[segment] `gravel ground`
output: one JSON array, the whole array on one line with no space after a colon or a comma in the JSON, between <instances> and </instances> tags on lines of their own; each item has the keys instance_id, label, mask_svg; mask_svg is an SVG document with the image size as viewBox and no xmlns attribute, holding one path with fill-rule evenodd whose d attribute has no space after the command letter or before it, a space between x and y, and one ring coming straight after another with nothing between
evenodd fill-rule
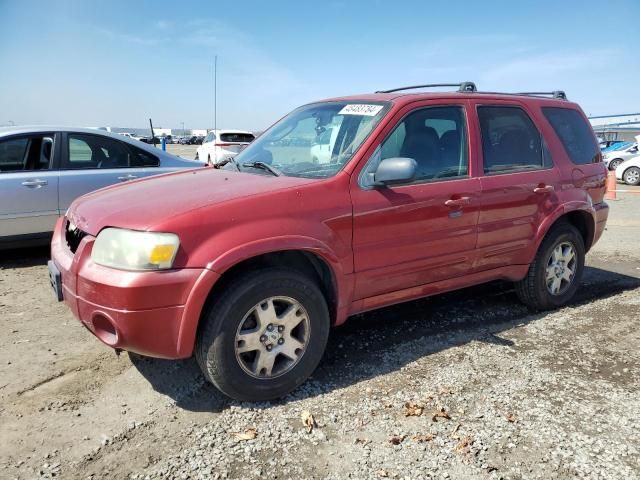
<instances>
[{"instance_id":1,"label":"gravel ground","mask_svg":"<svg viewBox=\"0 0 640 480\"><path fill-rule=\"evenodd\" d=\"M590 254L582 287L573 305L551 313L532 313L519 304L509 284L494 283L359 315L332 333L325 358L311 380L282 401L257 404L238 403L227 399L203 381L194 360L171 362L124 354L118 357L90 336L49 293L46 275L46 249L0 253L0 324L4 333L0 342L0 478L350 478L498 478L513 479L536 478L640 478L640 386L639 359L640 254L637 249L640 195L627 195L612 204L612 215L606 235Z\"/></svg>"}]
</instances>

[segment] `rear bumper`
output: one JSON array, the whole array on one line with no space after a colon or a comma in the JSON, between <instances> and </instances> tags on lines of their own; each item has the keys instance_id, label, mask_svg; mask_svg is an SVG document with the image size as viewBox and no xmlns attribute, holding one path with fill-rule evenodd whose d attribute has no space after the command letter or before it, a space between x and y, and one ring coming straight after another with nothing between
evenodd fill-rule
<instances>
[{"instance_id":1,"label":"rear bumper","mask_svg":"<svg viewBox=\"0 0 640 480\"><path fill-rule=\"evenodd\" d=\"M87 236L83 238L74 254L69 250L64 237L64 218L61 218L56 226L51 246L52 260L60 272L62 284L63 299L76 318L99 339L108 346L155 357L176 359L191 357L198 323L203 306L211 287L220 276L207 269L179 269L167 271L141 272L122 271L95 264L90 257L95 237Z\"/></svg>"},{"instance_id":2,"label":"rear bumper","mask_svg":"<svg viewBox=\"0 0 640 480\"><path fill-rule=\"evenodd\" d=\"M591 246L595 245L602 235L604 231L606 226L606 222L608 218L609 210L609 205L605 202L601 202L593 206L595 211L595 218L596 222L595 225L594 238Z\"/></svg>"}]
</instances>

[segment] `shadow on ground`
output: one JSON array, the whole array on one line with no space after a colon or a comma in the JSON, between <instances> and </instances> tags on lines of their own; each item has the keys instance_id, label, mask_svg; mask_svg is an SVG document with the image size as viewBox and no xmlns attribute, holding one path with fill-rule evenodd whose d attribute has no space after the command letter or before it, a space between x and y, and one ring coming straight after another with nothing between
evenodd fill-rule
<instances>
[{"instance_id":1,"label":"shadow on ground","mask_svg":"<svg viewBox=\"0 0 640 480\"><path fill-rule=\"evenodd\" d=\"M41 265L46 265L48 260L50 259L50 248L47 244L46 246L33 247L13 249L0 250L0 269L10 269L30 267Z\"/></svg>"},{"instance_id":2,"label":"shadow on ground","mask_svg":"<svg viewBox=\"0 0 640 480\"><path fill-rule=\"evenodd\" d=\"M531 312L519 302L510 283L494 282L483 285L385 308L353 317L343 326L332 331L323 360L311 379L289 396L277 402L269 402L251 406L267 408L274 403L287 402L315 396L397 370L417 359L448 348L474 341L486 342L513 349L513 343L499 336L500 332L535 321L545 316L546 312ZM195 360L175 361L151 359L131 354L132 363L157 391L172 398L181 408L193 411L219 411L236 402L228 399L205 381ZM640 278L599 268L586 267L581 287L572 304L578 306L640 286ZM402 345L418 338L425 338L424 342L405 349Z\"/></svg>"}]
</instances>

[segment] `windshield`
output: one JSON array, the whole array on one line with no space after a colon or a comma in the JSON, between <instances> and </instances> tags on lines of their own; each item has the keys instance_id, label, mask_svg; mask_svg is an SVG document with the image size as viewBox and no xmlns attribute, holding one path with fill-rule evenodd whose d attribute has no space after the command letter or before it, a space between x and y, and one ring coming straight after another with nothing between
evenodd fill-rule
<instances>
[{"instance_id":1,"label":"windshield","mask_svg":"<svg viewBox=\"0 0 640 480\"><path fill-rule=\"evenodd\" d=\"M388 110L388 103L329 102L303 106L289 114L252 143L234 159L241 170L253 173L270 174L264 170L250 165L256 162L262 162L274 167L283 175L310 178L326 178L335 175L351 158ZM224 169L234 169L234 166L226 165Z\"/></svg>"}]
</instances>

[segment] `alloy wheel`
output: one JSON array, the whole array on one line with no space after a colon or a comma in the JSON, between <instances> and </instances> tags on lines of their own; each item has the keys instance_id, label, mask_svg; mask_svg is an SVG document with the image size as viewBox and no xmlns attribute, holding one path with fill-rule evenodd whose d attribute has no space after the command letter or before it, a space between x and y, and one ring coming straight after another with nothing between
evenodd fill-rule
<instances>
[{"instance_id":1,"label":"alloy wheel","mask_svg":"<svg viewBox=\"0 0 640 480\"><path fill-rule=\"evenodd\" d=\"M255 378L266 379L278 377L288 372L297 365L304 353L308 343L310 331L309 315L300 302L290 297L269 297L252 307L239 324L235 340L235 353L240 366L246 373Z\"/></svg>"},{"instance_id":2,"label":"alloy wheel","mask_svg":"<svg viewBox=\"0 0 640 480\"><path fill-rule=\"evenodd\" d=\"M626 171L624 175L624 179L627 184L635 185L639 183L640 177L640 169L635 168L631 168Z\"/></svg>"},{"instance_id":3,"label":"alloy wheel","mask_svg":"<svg viewBox=\"0 0 640 480\"><path fill-rule=\"evenodd\" d=\"M573 281L576 271L577 263L577 257L575 248L571 242L561 242L553 250L548 260L545 275L545 281L547 289L552 295L556 296L561 295L567 291Z\"/></svg>"}]
</instances>

